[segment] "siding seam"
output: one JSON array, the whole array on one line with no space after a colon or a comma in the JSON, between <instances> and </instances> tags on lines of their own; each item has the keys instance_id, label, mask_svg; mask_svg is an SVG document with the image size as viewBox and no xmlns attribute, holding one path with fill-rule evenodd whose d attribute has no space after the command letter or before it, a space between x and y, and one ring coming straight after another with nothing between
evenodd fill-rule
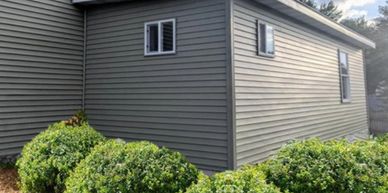
<instances>
[{"instance_id":1,"label":"siding seam","mask_svg":"<svg viewBox=\"0 0 388 193\"><path fill-rule=\"evenodd\" d=\"M86 81L86 65L87 47L87 9L85 9L83 15L84 13L84 17L83 34L83 64L82 85L82 111L85 111L85 103Z\"/></svg>"}]
</instances>

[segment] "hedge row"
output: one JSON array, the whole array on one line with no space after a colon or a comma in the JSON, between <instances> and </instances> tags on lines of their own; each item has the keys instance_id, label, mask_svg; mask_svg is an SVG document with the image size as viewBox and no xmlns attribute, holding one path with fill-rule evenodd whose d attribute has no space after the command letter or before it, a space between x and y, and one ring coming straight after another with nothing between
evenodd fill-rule
<instances>
[{"instance_id":1,"label":"hedge row","mask_svg":"<svg viewBox=\"0 0 388 193\"><path fill-rule=\"evenodd\" d=\"M325 142L315 139L290 143L281 149L277 155L265 163L254 166L246 166L236 171L230 171L219 173L209 177L199 172L197 168L188 162L183 155L165 148L161 148L149 142L138 142L126 143L120 140L106 140L103 136L88 125L86 117L81 114L66 121L54 124L36 137L24 147L21 157L17 162L20 178L22 192L29 193L145 193L289 193L388 193L388 135L374 140L351 143L346 141L336 140Z\"/></svg>"},{"instance_id":2,"label":"hedge row","mask_svg":"<svg viewBox=\"0 0 388 193\"><path fill-rule=\"evenodd\" d=\"M350 143L346 141L338 141L336 140L325 142L315 139L311 140L296 142L286 146L279 152L275 158L264 164L264 170L267 176L267 181L271 182L280 187L282 191L287 191L295 193L384 193L388 193L388 186L387 182L388 172L388 145L373 141L362 141L354 143Z\"/></svg>"},{"instance_id":3,"label":"hedge row","mask_svg":"<svg viewBox=\"0 0 388 193\"><path fill-rule=\"evenodd\" d=\"M25 145L21 156L16 164L19 171L21 191L25 193L114 193L166 193L185 192L186 188L197 182L199 172L197 168L186 160L183 155L165 148L161 148L149 142L138 142L128 143L118 140L106 140L103 136L88 125L86 119L75 116L68 120L53 124L48 129L37 136L29 143Z\"/></svg>"}]
</instances>

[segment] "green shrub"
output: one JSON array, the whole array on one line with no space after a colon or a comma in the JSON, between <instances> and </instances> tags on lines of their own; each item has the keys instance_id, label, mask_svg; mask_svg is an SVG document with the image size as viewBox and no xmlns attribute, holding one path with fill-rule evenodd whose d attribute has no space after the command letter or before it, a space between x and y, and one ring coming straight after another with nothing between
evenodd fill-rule
<instances>
[{"instance_id":1,"label":"green shrub","mask_svg":"<svg viewBox=\"0 0 388 193\"><path fill-rule=\"evenodd\" d=\"M374 187L370 192L373 192L386 193L388 192L388 145L377 141L359 141L352 144L352 153L356 158L357 162L363 165L368 168L369 176L369 181L370 185Z\"/></svg>"},{"instance_id":2,"label":"green shrub","mask_svg":"<svg viewBox=\"0 0 388 193\"><path fill-rule=\"evenodd\" d=\"M316 138L311 140L298 142L285 146L274 159L267 162L265 169L269 182L272 182L284 191L289 191L295 193L368 193L386 192L386 182L383 181L386 177L382 168L387 166L382 163L384 148L376 142L360 142L355 144L351 144L345 141L336 141L322 142Z\"/></svg>"},{"instance_id":3,"label":"green shrub","mask_svg":"<svg viewBox=\"0 0 388 193\"><path fill-rule=\"evenodd\" d=\"M95 147L91 153L82 161L71 174L66 183L66 193L112 193L116 192L125 193L173 193L183 191L191 184L197 180L198 170L191 164L179 153L171 151L165 148L159 148L154 144L147 142L139 142L127 143L111 140L105 143Z\"/></svg>"},{"instance_id":4,"label":"green shrub","mask_svg":"<svg viewBox=\"0 0 388 193\"><path fill-rule=\"evenodd\" d=\"M257 167L250 166L246 166L245 168L235 171L229 171L221 173L216 174L212 177L208 177L202 174L200 176L197 184L192 185L187 191L186 193L280 193L280 190L271 184L267 184L265 180L265 176L261 170Z\"/></svg>"},{"instance_id":5,"label":"green shrub","mask_svg":"<svg viewBox=\"0 0 388 193\"><path fill-rule=\"evenodd\" d=\"M86 124L77 127L67 126L62 122L51 125L48 129L37 136L29 143L25 145L22 152L22 156L18 159L17 164L18 170L20 177L20 183L22 192L29 193L58 193L63 192L65 186L64 181L68 176L70 172L90 151L95 145L104 140L104 137Z\"/></svg>"},{"instance_id":6,"label":"green shrub","mask_svg":"<svg viewBox=\"0 0 388 193\"><path fill-rule=\"evenodd\" d=\"M379 142L382 143L387 143L388 145L388 134L383 135L379 136L375 139Z\"/></svg>"}]
</instances>

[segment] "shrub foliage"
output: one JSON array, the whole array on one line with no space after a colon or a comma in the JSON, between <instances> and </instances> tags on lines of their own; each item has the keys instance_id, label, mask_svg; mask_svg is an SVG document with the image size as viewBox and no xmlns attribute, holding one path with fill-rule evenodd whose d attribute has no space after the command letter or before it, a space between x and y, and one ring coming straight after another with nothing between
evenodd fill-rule
<instances>
[{"instance_id":1,"label":"shrub foliage","mask_svg":"<svg viewBox=\"0 0 388 193\"><path fill-rule=\"evenodd\" d=\"M388 144L388 134L384 134L386 135L382 135L378 137L377 138L376 140L381 143L385 143Z\"/></svg>"},{"instance_id":2,"label":"shrub foliage","mask_svg":"<svg viewBox=\"0 0 388 193\"><path fill-rule=\"evenodd\" d=\"M261 170L257 167L247 166L242 169L235 171L229 171L221 173L216 174L212 177L208 177L202 174L200 176L197 184L192 185L187 191L186 193L281 193L275 186L271 184L267 184L265 180L265 176Z\"/></svg>"},{"instance_id":3,"label":"shrub foliage","mask_svg":"<svg viewBox=\"0 0 388 193\"><path fill-rule=\"evenodd\" d=\"M265 170L268 177L268 181L272 182L284 191L289 191L295 193L330 193L334 192L339 193L368 193L387 192L387 153L387 148L374 141L364 142L359 142L352 144L345 141L334 141L322 142L316 139L306 141L296 142L283 148L274 159L267 162Z\"/></svg>"},{"instance_id":4,"label":"shrub foliage","mask_svg":"<svg viewBox=\"0 0 388 193\"><path fill-rule=\"evenodd\" d=\"M387 193L388 191L388 141L358 141L352 145L352 151L355 157L356 157L356 161L364 166L364 168L367 168L369 173L369 184L374 187L369 190L364 192L370 192Z\"/></svg>"},{"instance_id":5,"label":"shrub foliage","mask_svg":"<svg viewBox=\"0 0 388 193\"><path fill-rule=\"evenodd\" d=\"M186 160L182 154L171 151L165 148L159 148L154 144L147 142L139 142L127 143L111 140L103 144L95 147L93 151L77 166L66 182L66 193L110 193L114 192L127 193L141 192L144 193L171 193L182 192L197 179L198 171L195 167Z\"/></svg>"},{"instance_id":6,"label":"shrub foliage","mask_svg":"<svg viewBox=\"0 0 388 193\"><path fill-rule=\"evenodd\" d=\"M20 183L22 192L29 193L58 193L63 192L65 186L64 181L68 176L70 172L90 151L95 145L104 140L103 136L97 132L87 124L75 127L71 126L68 126L63 122L52 124L48 129L37 136L29 143L25 145L22 151L22 155L17 162L18 171L20 176Z\"/></svg>"}]
</instances>

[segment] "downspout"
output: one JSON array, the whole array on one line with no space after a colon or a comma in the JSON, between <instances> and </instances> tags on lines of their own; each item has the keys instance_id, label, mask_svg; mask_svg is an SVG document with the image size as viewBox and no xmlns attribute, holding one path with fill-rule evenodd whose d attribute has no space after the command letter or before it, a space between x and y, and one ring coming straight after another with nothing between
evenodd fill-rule
<instances>
[{"instance_id":1,"label":"downspout","mask_svg":"<svg viewBox=\"0 0 388 193\"><path fill-rule=\"evenodd\" d=\"M84 9L84 16L83 37L83 73L82 78L83 76L82 83L82 111L85 111L85 94L86 88L85 90L86 80L86 62L87 40L87 11L88 10Z\"/></svg>"}]
</instances>

